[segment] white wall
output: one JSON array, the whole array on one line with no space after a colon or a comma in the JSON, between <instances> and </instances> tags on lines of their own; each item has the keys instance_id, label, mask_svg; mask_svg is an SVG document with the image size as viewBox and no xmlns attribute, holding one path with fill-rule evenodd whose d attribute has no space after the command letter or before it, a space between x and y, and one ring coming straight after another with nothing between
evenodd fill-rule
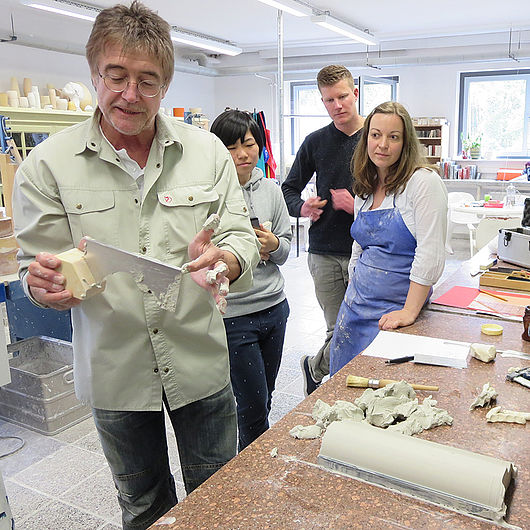
<instances>
[{"instance_id":1,"label":"white wall","mask_svg":"<svg viewBox=\"0 0 530 530\"><path fill-rule=\"evenodd\" d=\"M370 75L399 75L399 91L398 98L407 108L412 116L436 116L448 118L450 125L450 153L452 157L456 152L456 136L455 131L458 125L458 112L459 78L461 72L520 68L530 67L530 61L517 62L512 61L484 63L465 63L448 65L426 66L414 66L386 68L374 74L374 71L364 69L358 71L352 70L355 76L359 73ZM226 101L232 106L243 108L259 105L259 99L263 97L262 107L266 108L268 103L271 99L267 97L267 93L258 84L254 75L250 76L218 78L215 83L216 97L216 107L220 107L218 103ZM316 74L289 74L285 76L288 81L295 80L315 79ZM272 129L273 143L277 142L277 132L276 127L268 127ZM286 101L288 97L288 87L286 82L285 93ZM271 109L271 115L275 115L276 110ZM289 109L286 104L286 114Z\"/></svg>"},{"instance_id":2,"label":"white wall","mask_svg":"<svg viewBox=\"0 0 530 530\"><path fill-rule=\"evenodd\" d=\"M225 110L226 107L235 108L252 112L255 108L258 111L264 111L266 118L268 128L276 130L276 116L275 105L276 97L275 93L276 89L275 82L273 74L266 74L267 79L262 76L258 77L253 74L246 76L239 76L219 77L215 78L215 111L212 119Z\"/></svg>"},{"instance_id":3,"label":"white wall","mask_svg":"<svg viewBox=\"0 0 530 530\"><path fill-rule=\"evenodd\" d=\"M90 73L86 59L82 56L30 48L21 46L3 44L0 64L0 93L10 89L10 80L13 75L18 78L20 90L22 90L22 84L24 77L32 78L32 84L39 86L41 94L46 94L45 89L47 84L51 84L60 89L69 81L78 81L84 83L91 91L95 100L95 93L91 86ZM166 107L201 107L209 117L213 117L215 112L214 97L214 78L186 73L175 72L172 83L162 103Z\"/></svg>"},{"instance_id":4,"label":"white wall","mask_svg":"<svg viewBox=\"0 0 530 530\"><path fill-rule=\"evenodd\" d=\"M211 121L227 106L248 110L265 110L268 128L272 131L273 147L278 145L276 98L276 89L273 73L266 74L267 79L251 74L245 76L209 77L176 71L171 86L161 105L167 107L201 107ZM380 75L399 75L399 101L405 105L413 116L444 116L450 121L451 154L454 154L456 139L455 131L457 127L459 72L493 69L508 69L530 67L530 60L516 63L512 61L483 63L469 63L451 65L386 68L376 73ZM33 83L44 89L48 83L60 88L69 81L80 81L91 88L88 66L84 57L75 55L4 44L0 64L0 91L4 92L10 88L10 77L16 76L22 89L22 78L30 77ZM315 74L288 75L286 80L314 79ZM288 100L288 87L286 83L285 95ZM369 74L373 75L374 71L364 71ZM289 111L287 104L284 112Z\"/></svg>"}]
</instances>

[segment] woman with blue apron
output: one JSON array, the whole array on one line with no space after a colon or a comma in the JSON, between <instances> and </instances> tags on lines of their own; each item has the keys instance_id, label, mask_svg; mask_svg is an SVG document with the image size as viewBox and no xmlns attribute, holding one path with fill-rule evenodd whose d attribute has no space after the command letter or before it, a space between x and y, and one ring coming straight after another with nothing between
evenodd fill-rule
<instances>
[{"instance_id":1,"label":"woman with blue apron","mask_svg":"<svg viewBox=\"0 0 530 530\"><path fill-rule=\"evenodd\" d=\"M354 155L355 180L354 185L356 218L350 230L354 241L349 269L350 282L339 312L332 341L330 366L332 375L367 347L381 329L390 329L413 324L432 291L432 285L440 278L445 262L445 241L447 210L447 193L441 179L424 162L411 118L402 105L388 101L376 107L365 121L362 137Z\"/></svg>"}]
</instances>

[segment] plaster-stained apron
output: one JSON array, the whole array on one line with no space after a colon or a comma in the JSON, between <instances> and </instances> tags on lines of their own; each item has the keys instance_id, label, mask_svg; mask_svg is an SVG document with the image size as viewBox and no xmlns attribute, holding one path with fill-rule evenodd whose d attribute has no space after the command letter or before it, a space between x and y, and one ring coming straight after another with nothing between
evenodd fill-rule
<instances>
[{"instance_id":1,"label":"plaster-stained apron","mask_svg":"<svg viewBox=\"0 0 530 530\"><path fill-rule=\"evenodd\" d=\"M351 236L362 247L362 253L357 262L353 276L349 284L337 318L331 345L330 362L330 374L333 375L371 343L379 331L378 322L382 315L392 311L402 309L405 303L410 284L409 276L416 249L416 240L405 224L399 210L395 207L395 196L393 208L387 209L362 211L367 201L363 205L351 227Z\"/></svg>"}]
</instances>

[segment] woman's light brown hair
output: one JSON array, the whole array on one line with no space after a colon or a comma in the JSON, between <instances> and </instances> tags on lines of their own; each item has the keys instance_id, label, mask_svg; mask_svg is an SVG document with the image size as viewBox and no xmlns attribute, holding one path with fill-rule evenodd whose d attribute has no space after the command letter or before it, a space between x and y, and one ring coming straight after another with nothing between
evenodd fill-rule
<instances>
[{"instance_id":1,"label":"woman's light brown hair","mask_svg":"<svg viewBox=\"0 0 530 530\"><path fill-rule=\"evenodd\" d=\"M389 101L376 106L365 120L361 138L352 158L350 168L354 178L353 191L356 196L365 199L376 191L378 184L377 168L368 155L367 143L370 130L371 119L377 113L398 115L403 123L403 146L399 159L389 169L385 182L386 195L395 194L402 192L413 173L420 168L436 169L432 166L428 165L421 151L422 148L419 141L411 118L404 106L397 102Z\"/></svg>"}]
</instances>

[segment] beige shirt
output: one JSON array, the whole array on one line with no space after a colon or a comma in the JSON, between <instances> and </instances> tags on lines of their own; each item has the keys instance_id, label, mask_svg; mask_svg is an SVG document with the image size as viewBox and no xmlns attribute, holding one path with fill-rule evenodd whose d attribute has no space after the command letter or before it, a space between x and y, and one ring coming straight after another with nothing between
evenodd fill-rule
<instances>
[{"instance_id":1,"label":"beige shirt","mask_svg":"<svg viewBox=\"0 0 530 530\"><path fill-rule=\"evenodd\" d=\"M156 117L157 131L145 169L143 198L137 185L127 173L116 153L100 134L98 109L93 118L58 133L36 147L17 171L13 203L16 236L19 244L20 277L24 278L28 266L38 252L44 251L56 254L74 247L86 235L128 251L138 252L180 267L188 260L187 245L211 213L219 213L222 223L212 241L221 248L230 251L239 259L242 275L230 286L232 291L247 290L252 284L252 271L259 259L258 247L231 157L220 141L210 133L160 114ZM72 308L75 389L79 399L101 409L146 411L161 410L163 390L172 410L213 394L229 383L229 365L223 321L210 294L195 284L189 275L183 275L175 313L161 309L152 294L141 292L129 274L117 273L108 277L105 291Z\"/></svg>"}]
</instances>

